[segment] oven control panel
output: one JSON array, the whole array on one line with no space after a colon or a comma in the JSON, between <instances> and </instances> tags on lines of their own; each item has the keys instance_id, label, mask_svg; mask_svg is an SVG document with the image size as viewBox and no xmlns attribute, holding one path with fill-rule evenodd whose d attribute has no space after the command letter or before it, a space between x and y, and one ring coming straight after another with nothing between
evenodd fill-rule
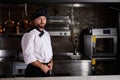
<instances>
[{"instance_id":1,"label":"oven control panel","mask_svg":"<svg viewBox=\"0 0 120 80\"><path fill-rule=\"evenodd\" d=\"M92 35L117 35L117 29L115 28L101 28L97 29L92 29Z\"/></svg>"}]
</instances>

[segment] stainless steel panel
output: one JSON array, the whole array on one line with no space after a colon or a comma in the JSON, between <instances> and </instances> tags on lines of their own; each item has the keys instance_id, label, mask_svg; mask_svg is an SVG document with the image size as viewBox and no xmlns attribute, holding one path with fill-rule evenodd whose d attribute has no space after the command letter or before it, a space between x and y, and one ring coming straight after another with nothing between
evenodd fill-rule
<instances>
[{"instance_id":1,"label":"stainless steel panel","mask_svg":"<svg viewBox=\"0 0 120 80\"><path fill-rule=\"evenodd\" d=\"M28 65L23 62L14 62L13 65L13 75L16 76L24 76L25 72L25 69L27 66Z\"/></svg>"},{"instance_id":2,"label":"stainless steel panel","mask_svg":"<svg viewBox=\"0 0 120 80\"><path fill-rule=\"evenodd\" d=\"M111 36L116 35L117 35L117 29L115 28L102 28L100 29L92 29L92 35L109 35L107 36L113 35Z\"/></svg>"},{"instance_id":3,"label":"stainless steel panel","mask_svg":"<svg viewBox=\"0 0 120 80\"><path fill-rule=\"evenodd\" d=\"M17 50L0 50L0 62L4 62L16 60L17 58Z\"/></svg>"},{"instance_id":4,"label":"stainless steel panel","mask_svg":"<svg viewBox=\"0 0 120 80\"><path fill-rule=\"evenodd\" d=\"M48 23L51 24L70 24L71 22L71 20L48 20Z\"/></svg>"},{"instance_id":5,"label":"stainless steel panel","mask_svg":"<svg viewBox=\"0 0 120 80\"><path fill-rule=\"evenodd\" d=\"M15 50L0 50L0 58L12 58L17 57L17 51Z\"/></svg>"},{"instance_id":6,"label":"stainless steel panel","mask_svg":"<svg viewBox=\"0 0 120 80\"><path fill-rule=\"evenodd\" d=\"M63 31L71 29L69 27L71 23L71 19L70 21L69 16L49 16L48 18L48 22L46 26L46 29L50 31Z\"/></svg>"},{"instance_id":7,"label":"stainless steel panel","mask_svg":"<svg viewBox=\"0 0 120 80\"><path fill-rule=\"evenodd\" d=\"M57 60L55 61L54 62L54 69L53 67L54 76L86 76L91 75L91 61L89 60Z\"/></svg>"},{"instance_id":8,"label":"stainless steel panel","mask_svg":"<svg viewBox=\"0 0 120 80\"><path fill-rule=\"evenodd\" d=\"M71 32L69 30L67 31L48 31L51 37L52 36L71 36Z\"/></svg>"},{"instance_id":9,"label":"stainless steel panel","mask_svg":"<svg viewBox=\"0 0 120 80\"><path fill-rule=\"evenodd\" d=\"M71 23L71 19L70 21L69 16L49 16L48 19L48 23L51 24L55 24L53 23L57 24L55 23L60 24L70 24Z\"/></svg>"},{"instance_id":10,"label":"stainless steel panel","mask_svg":"<svg viewBox=\"0 0 120 80\"><path fill-rule=\"evenodd\" d=\"M64 30L62 31L66 30L69 30L71 28L62 26L57 26L55 27L47 27L47 31L51 31L49 30L53 31Z\"/></svg>"},{"instance_id":11,"label":"stainless steel panel","mask_svg":"<svg viewBox=\"0 0 120 80\"><path fill-rule=\"evenodd\" d=\"M49 16L48 19L57 20L68 20L69 18L69 16Z\"/></svg>"}]
</instances>

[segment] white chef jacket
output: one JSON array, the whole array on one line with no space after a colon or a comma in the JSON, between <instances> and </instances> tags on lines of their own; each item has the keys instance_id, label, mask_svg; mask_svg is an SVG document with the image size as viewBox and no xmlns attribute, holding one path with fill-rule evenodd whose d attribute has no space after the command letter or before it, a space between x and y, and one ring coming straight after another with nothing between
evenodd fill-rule
<instances>
[{"instance_id":1,"label":"white chef jacket","mask_svg":"<svg viewBox=\"0 0 120 80\"><path fill-rule=\"evenodd\" d=\"M52 59L53 53L52 49L50 36L48 32L44 30L44 32L43 36L40 37L39 35L40 33L38 30L34 29L32 30L28 33L25 33L22 38L21 42L23 54L23 57L26 64L28 64L37 60L38 60L42 63L47 63Z\"/></svg>"}]
</instances>

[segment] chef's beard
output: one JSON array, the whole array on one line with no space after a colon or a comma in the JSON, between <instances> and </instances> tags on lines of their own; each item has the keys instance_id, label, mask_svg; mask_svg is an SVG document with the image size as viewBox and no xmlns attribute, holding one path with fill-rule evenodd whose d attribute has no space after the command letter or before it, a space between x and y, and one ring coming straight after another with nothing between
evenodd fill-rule
<instances>
[{"instance_id":1,"label":"chef's beard","mask_svg":"<svg viewBox=\"0 0 120 80\"><path fill-rule=\"evenodd\" d=\"M42 23L36 26L39 26L37 27L44 29L45 25L46 24Z\"/></svg>"}]
</instances>

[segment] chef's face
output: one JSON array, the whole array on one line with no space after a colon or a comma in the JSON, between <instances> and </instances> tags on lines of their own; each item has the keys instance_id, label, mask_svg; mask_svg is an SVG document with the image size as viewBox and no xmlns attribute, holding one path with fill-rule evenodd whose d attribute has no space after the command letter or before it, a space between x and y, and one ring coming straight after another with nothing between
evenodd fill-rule
<instances>
[{"instance_id":1,"label":"chef's face","mask_svg":"<svg viewBox=\"0 0 120 80\"><path fill-rule=\"evenodd\" d=\"M39 26L40 28L44 28L44 27L46 24L46 17L45 16L41 16L39 17L34 20L35 26Z\"/></svg>"}]
</instances>

